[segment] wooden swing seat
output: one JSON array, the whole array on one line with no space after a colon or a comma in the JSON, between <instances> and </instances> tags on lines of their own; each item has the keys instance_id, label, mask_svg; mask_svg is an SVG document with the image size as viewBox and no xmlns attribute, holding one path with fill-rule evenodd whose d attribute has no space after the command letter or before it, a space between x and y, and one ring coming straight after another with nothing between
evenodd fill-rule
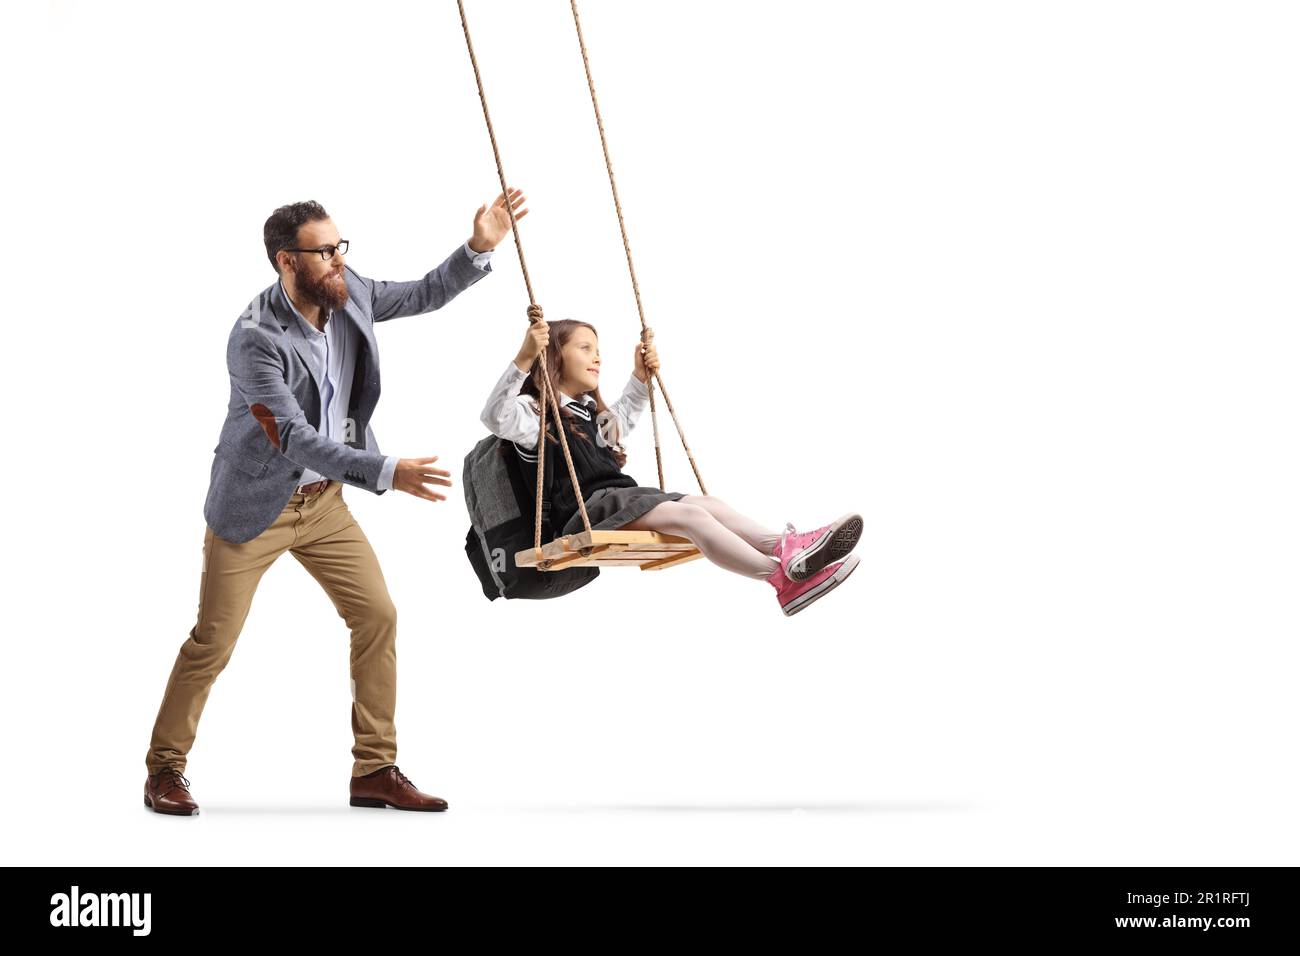
<instances>
[{"instance_id":1,"label":"wooden swing seat","mask_svg":"<svg viewBox=\"0 0 1300 956\"><path fill-rule=\"evenodd\" d=\"M538 561L534 548L519 550L515 556L516 567L530 566L542 571L556 571L579 566L638 566L643 570L657 570L679 565L700 557L701 553L689 539L651 531L637 530L591 530L561 537L542 546L542 561Z\"/></svg>"}]
</instances>

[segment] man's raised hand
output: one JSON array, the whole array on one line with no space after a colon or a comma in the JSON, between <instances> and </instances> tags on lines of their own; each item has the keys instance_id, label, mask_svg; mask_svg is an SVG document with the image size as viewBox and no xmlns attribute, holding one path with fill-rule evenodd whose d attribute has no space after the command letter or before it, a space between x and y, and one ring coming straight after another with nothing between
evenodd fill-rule
<instances>
[{"instance_id":1,"label":"man's raised hand","mask_svg":"<svg viewBox=\"0 0 1300 956\"><path fill-rule=\"evenodd\" d=\"M529 212L524 206L526 198L519 189L510 187L508 191L510 198L510 208L506 208L506 193L501 193L490 206L486 203L479 207L474 218L473 233L469 242L470 248L478 254L494 249L511 229L511 219L510 214L513 209L515 222L521 220Z\"/></svg>"}]
</instances>

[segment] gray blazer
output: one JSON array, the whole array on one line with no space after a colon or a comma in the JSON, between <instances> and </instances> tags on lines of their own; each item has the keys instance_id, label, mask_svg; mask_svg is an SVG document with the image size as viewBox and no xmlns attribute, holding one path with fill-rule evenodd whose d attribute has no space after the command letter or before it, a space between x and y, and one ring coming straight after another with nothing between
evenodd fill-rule
<instances>
[{"instance_id":1,"label":"gray blazer","mask_svg":"<svg viewBox=\"0 0 1300 956\"><path fill-rule=\"evenodd\" d=\"M360 347L346 414L345 441L337 442L322 435L319 386L311 370L310 347L277 281L252 300L229 333L226 356L231 388L228 410L214 454L203 515L215 534L235 544L248 542L270 526L293 495L305 466L336 480L382 494L376 485L387 456L381 453L369 423L380 394L379 355L372 324L392 318L422 314L440 308L492 270L476 268L461 244L446 260L421 279L407 282L376 281L358 275L349 265L344 270L350 301L330 319L355 322L360 331Z\"/></svg>"}]
</instances>

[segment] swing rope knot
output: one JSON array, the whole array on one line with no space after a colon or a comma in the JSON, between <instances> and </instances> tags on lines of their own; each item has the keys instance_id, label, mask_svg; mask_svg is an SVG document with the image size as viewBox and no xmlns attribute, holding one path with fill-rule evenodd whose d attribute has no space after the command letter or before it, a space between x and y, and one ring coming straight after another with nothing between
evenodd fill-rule
<instances>
[{"instance_id":1,"label":"swing rope knot","mask_svg":"<svg viewBox=\"0 0 1300 956\"><path fill-rule=\"evenodd\" d=\"M534 324L538 321L543 320L543 309L541 305L535 303L528 306L527 310L527 314L530 324Z\"/></svg>"}]
</instances>

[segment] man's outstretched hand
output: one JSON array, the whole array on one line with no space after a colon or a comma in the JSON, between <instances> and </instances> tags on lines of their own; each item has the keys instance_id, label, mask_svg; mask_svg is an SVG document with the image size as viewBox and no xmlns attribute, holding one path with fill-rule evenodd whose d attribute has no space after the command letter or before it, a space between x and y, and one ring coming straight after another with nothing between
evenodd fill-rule
<instances>
[{"instance_id":1,"label":"man's outstretched hand","mask_svg":"<svg viewBox=\"0 0 1300 956\"><path fill-rule=\"evenodd\" d=\"M404 458L399 460L394 471L392 487L397 490L433 501L447 500L445 496L427 488L426 483L451 487L450 472L432 466L432 462L437 461L438 455L424 458Z\"/></svg>"},{"instance_id":2,"label":"man's outstretched hand","mask_svg":"<svg viewBox=\"0 0 1300 956\"><path fill-rule=\"evenodd\" d=\"M511 218L510 214L513 209L515 221L521 220L529 212L524 206L526 198L519 189L509 187L510 209L506 208L506 193L501 193L491 206L485 203L477 210L474 220L473 234L469 242L470 248L477 253L493 250L511 229Z\"/></svg>"}]
</instances>

